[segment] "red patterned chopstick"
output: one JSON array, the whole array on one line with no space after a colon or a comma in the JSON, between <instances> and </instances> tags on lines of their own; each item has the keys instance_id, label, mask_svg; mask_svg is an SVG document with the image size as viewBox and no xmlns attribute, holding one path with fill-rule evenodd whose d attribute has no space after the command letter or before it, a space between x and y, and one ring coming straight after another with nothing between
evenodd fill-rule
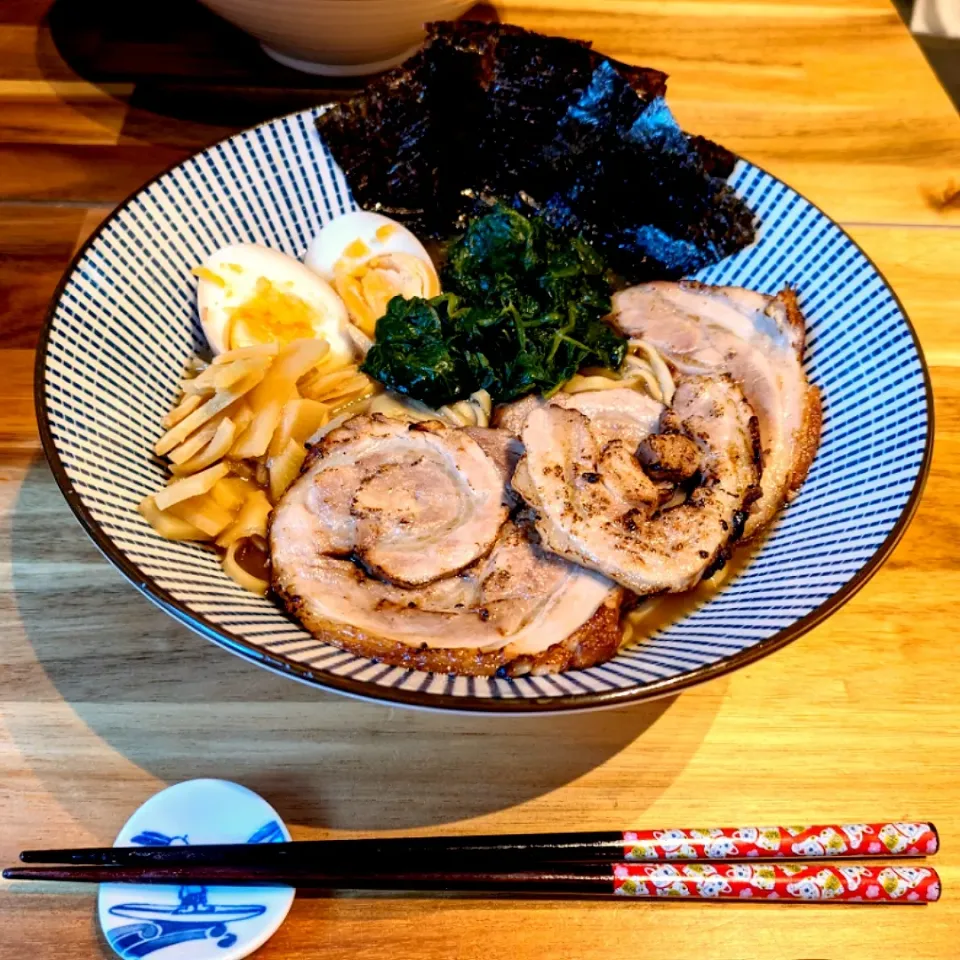
<instances>
[{"instance_id":1,"label":"red patterned chopstick","mask_svg":"<svg viewBox=\"0 0 960 960\"><path fill-rule=\"evenodd\" d=\"M815 901L882 903L926 903L938 900L941 892L940 880L935 870L928 867L835 865L825 864L749 864L743 863L714 866L710 864L632 864L614 865L614 893L620 896L646 898L668 897L693 899Z\"/></svg>"},{"instance_id":2,"label":"red patterned chopstick","mask_svg":"<svg viewBox=\"0 0 960 960\"><path fill-rule=\"evenodd\" d=\"M345 872L278 866L207 866L199 864L180 865L20 867L3 870L3 877L12 880L254 886L279 883L302 888L369 890L427 890L578 895L648 899L673 898L693 900L744 900L801 902L844 902L898 904L927 903L940 899L940 880L933 868L889 865L852 865L768 863L710 864L570 863L523 870L465 869Z\"/></svg>"},{"instance_id":3,"label":"red patterned chopstick","mask_svg":"<svg viewBox=\"0 0 960 960\"><path fill-rule=\"evenodd\" d=\"M936 852L940 843L934 825L924 822L882 822L884 823L654 830L647 831L562 833L301 841L274 844L63 849L23 851L22 862L106 866L187 865L224 866L281 866L302 869L321 868L349 872L361 864L374 864L385 870L495 867L502 870L523 869L550 863L616 863L620 861L763 861L927 856Z\"/></svg>"},{"instance_id":4,"label":"red patterned chopstick","mask_svg":"<svg viewBox=\"0 0 960 960\"><path fill-rule=\"evenodd\" d=\"M885 822L869 824L747 827L634 831L624 833L624 858L633 861L771 859L864 858L884 856L921 857L936 853L940 845L937 831L931 823Z\"/></svg>"}]
</instances>

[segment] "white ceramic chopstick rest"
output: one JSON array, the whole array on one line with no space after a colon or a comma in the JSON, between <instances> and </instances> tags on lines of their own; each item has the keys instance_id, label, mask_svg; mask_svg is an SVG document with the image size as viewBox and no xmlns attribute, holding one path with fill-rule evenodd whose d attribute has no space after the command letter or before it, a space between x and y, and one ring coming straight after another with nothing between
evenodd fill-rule
<instances>
[{"instance_id":1,"label":"white ceramic chopstick rest","mask_svg":"<svg viewBox=\"0 0 960 960\"><path fill-rule=\"evenodd\" d=\"M278 887L157 886L113 883L100 885L98 905L100 924L108 943L120 957L133 958L158 953L156 960L237 960L250 954L268 940L284 921L295 896L294 888ZM133 814L116 838L115 846L189 845L223 843L266 843L290 840L289 832L275 810L263 799L245 787L222 780L202 779L181 782L154 795Z\"/></svg>"}]
</instances>

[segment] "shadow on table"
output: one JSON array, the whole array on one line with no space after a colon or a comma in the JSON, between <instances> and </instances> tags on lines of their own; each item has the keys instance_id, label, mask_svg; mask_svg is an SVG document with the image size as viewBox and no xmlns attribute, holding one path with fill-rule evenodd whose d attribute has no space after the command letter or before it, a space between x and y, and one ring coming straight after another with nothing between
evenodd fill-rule
<instances>
[{"instance_id":1,"label":"shadow on table","mask_svg":"<svg viewBox=\"0 0 960 960\"><path fill-rule=\"evenodd\" d=\"M610 711L550 717L508 717L441 715L352 701L270 674L204 641L148 603L110 568L76 525L44 462L32 464L11 515L12 571L16 608L8 658L21 666L0 689L0 699L55 704L38 722L36 711L10 711L10 731L31 767L75 817L99 832L105 812L90 810L98 803L117 804L116 826L129 814L130 790L116 790L116 781L143 778L129 763L167 782L203 776L236 780L267 796L290 823L346 830L408 828L466 819L521 804L580 778L633 744L632 770L641 762L645 773L624 797L621 782L584 792L584 807L632 819L673 783L713 721L713 708L685 716L680 739L669 739L657 725L676 698Z\"/></svg>"},{"instance_id":2,"label":"shadow on table","mask_svg":"<svg viewBox=\"0 0 960 960\"><path fill-rule=\"evenodd\" d=\"M337 78L315 76L285 67L266 56L255 39L202 6L197 0L170 0L158 5L137 5L121 0L55 0L44 19L35 47L35 60L49 81L82 78L113 99L130 105L120 134L133 140L198 147L273 117L351 95L363 86L365 77ZM102 103L82 91L75 95L62 88L57 93L75 109L95 120L102 115ZM496 10L487 4L477 4L463 16L469 19L497 19Z\"/></svg>"}]
</instances>

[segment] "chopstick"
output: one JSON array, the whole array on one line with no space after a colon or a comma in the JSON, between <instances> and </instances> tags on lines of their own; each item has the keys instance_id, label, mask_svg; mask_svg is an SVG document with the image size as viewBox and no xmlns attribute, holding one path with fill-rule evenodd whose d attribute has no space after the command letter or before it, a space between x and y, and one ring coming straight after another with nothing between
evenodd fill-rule
<instances>
[{"instance_id":1,"label":"chopstick","mask_svg":"<svg viewBox=\"0 0 960 960\"><path fill-rule=\"evenodd\" d=\"M929 903L940 899L940 879L933 868L884 865L838 867L830 864L655 864L573 864L525 871L492 871L322 872L258 866L211 866L205 865L110 867L71 866L10 868L2 872L5 879L97 883L110 882L148 884L256 886L279 883L303 888L412 891L483 891L494 893L562 894L649 899L674 897L690 900L755 900L799 902Z\"/></svg>"},{"instance_id":2,"label":"chopstick","mask_svg":"<svg viewBox=\"0 0 960 960\"><path fill-rule=\"evenodd\" d=\"M257 866L290 869L323 869L354 874L354 865L376 863L381 869L393 865L425 867L493 865L502 870L512 867L530 868L553 863L640 861L764 861L925 856L939 850L939 836L933 823L886 822L869 824L855 824L654 830L307 841L261 844L119 847L40 850L23 851L19 858L26 863L58 863L106 866L139 866L154 865Z\"/></svg>"}]
</instances>

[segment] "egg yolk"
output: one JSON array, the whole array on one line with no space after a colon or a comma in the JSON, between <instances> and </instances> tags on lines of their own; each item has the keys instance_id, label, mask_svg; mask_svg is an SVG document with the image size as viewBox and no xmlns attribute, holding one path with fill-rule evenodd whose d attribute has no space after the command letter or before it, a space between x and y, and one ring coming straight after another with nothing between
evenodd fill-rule
<instances>
[{"instance_id":1,"label":"egg yolk","mask_svg":"<svg viewBox=\"0 0 960 960\"><path fill-rule=\"evenodd\" d=\"M226 338L230 347L235 347L238 332L242 330L246 337L258 343L276 342L288 343L294 340L314 337L317 312L312 306L296 294L280 289L264 276L257 279L253 296L230 311Z\"/></svg>"},{"instance_id":2,"label":"egg yolk","mask_svg":"<svg viewBox=\"0 0 960 960\"><path fill-rule=\"evenodd\" d=\"M364 243L362 239L357 238L348 245L343 251L343 256L353 259L358 259L370 253L370 248Z\"/></svg>"},{"instance_id":3,"label":"egg yolk","mask_svg":"<svg viewBox=\"0 0 960 960\"><path fill-rule=\"evenodd\" d=\"M214 284L222 288L226 288L226 281L223 277L206 267L199 266L192 269L191 273L199 279L205 280Z\"/></svg>"},{"instance_id":4,"label":"egg yolk","mask_svg":"<svg viewBox=\"0 0 960 960\"><path fill-rule=\"evenodd\" d=\"M376 321L386 313L387 305L392 298L399 295L406 299L417 297L431 298L439 293L439 286L434 268L411 254L394 253L371 258L350 272L344 271L335 273L334 286L346 305L352 321L358 328L371 337L375 335Z\"/></svg>"}]
</instances>

